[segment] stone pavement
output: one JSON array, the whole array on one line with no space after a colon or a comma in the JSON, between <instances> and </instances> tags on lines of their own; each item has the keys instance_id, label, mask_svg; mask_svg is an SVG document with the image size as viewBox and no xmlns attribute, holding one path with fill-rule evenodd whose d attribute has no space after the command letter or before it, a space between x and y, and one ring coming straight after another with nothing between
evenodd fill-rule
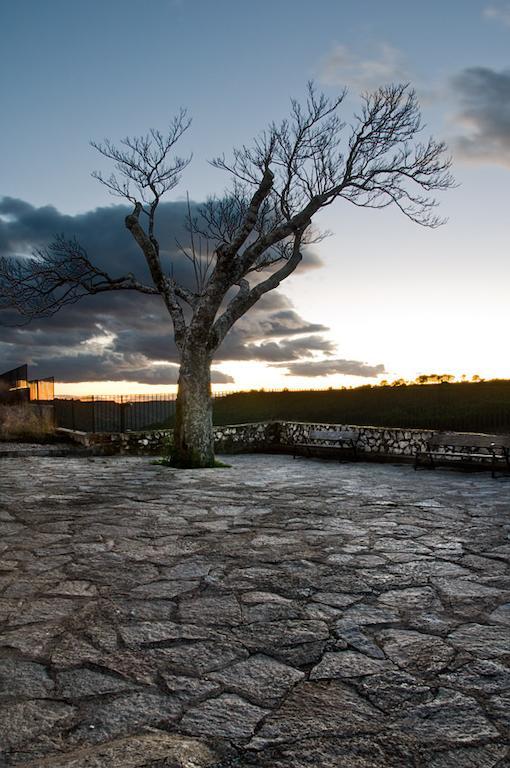
<instances>
[{"instance_id":1,"label":"stone pavement","mask_svg":"<svg viewBox=\"0 0 510 768\"><path fill-rule=\"evenodd\" d=\"M0 765L39 768L334 768L420 768L502 768L509 765L507 751L510 723L510 675L509 480L449 471L415 472L410 467L248 455L229 458L233 468L178 472L152 464L148 458L5 458L0 465Z\"/></svg>"},{"instance_id":2,"label":"stone pavement","mask_svg":"<svg viewBox=\"0 0 510 768\"><path fill-rule=\"evenodd\" d=\"M56 457L71 456L75 455L82 456L91 454L91 451L81 446L69 442L65 443L52 442L48 443L31 443L11 442L0 441L0 459L16 457L22 458L32 456L51 456Z\"/></svg>"}]
</instances>

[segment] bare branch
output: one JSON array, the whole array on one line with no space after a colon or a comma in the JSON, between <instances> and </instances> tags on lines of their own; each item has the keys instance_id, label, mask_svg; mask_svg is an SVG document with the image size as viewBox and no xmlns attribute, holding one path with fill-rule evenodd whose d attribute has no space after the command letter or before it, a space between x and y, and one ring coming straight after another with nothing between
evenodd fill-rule
<instances>
[{"instance_id":1,"label":"bare branch","mask_svg":"<svg viewBox=\"0 0 510 768\"><path fill-rule=\"evenodd\" d=\"M170 161L169 153L191 124L191 120L187 115L187 111L182 108L170 125L166 135L154 129L142 136L124 138L121 142L121 148L117 147L107 138L102 142L91 141L91 144L101 155L114 162L116 171L106 178L98 171L93 172L92 176L109 189L112 194L125 198L134 205L140 199L144 204L144 211L153 218L152 206L157 206L160 198L167 192L175 187L179 181L181 173L191 161L191 156L184 158L176 156Z\"/></svg>"},{"instance_id":2,"label":"bare branch","mask_svg":"<svg viewBox=\"0 0 510 768\"><path fill-rule=\"evenodd\" d=\"M231 257L236 255L256 226L258 220L261 207L272 189L274 176L269 167L266 167L259 185L251 199L235 236L227 249L227 255Z\"/></svg>"},{"instance_id":3,"label":"bare branch","mask_svg":"<svg viewBox=\"0 0 510 768\"><path fill-rule=\"evenodd\" d=\"M64 306L74 303L84 296L97 294L109 291L132 290L151 295L157 295L158 291L152 286L148 286L140 282L131 274L114 278L92 264L85 251L75 239L68 240L61 234L47 248L35 250L31 257L22 258L6 257L0 258L0 309L13 308L28 319L51 316Z\"/></svg>"},{"instance_id":4,"label":"bare branch","mask_svg":"<svg viewBox=\"0 0 510 768\"><path fill-rule=\"evenodd\" d=\"M159 256L159 245L156 239L148 235L140 224L140 216L142 209L142 203L136 203L132 213L127 216L125 220L126 226L144 254L153 281L158 293L162 296L173 323L176 343L179 347L183 342L186 330L186 325L183 311L178 301L177 292L179 288L175 280L164 275Z\"/></svg>"},{"instance_id":5,"label":"bare branch","mask_svg":"<svg viewBox=\"0 0 510 768\"><path fill-rule=\"evenodd\" d=\"M97 172L93 175L113 193L127 199L133 208L124 222L148 264L154 286L141 285L131 274L114 279L92 265L78 243L61 240L61 253L55 244L26 261L0 261L0 300L29 316L50 314L86 294L125 289L161 295L171 318L177 345L182 351L194 345L212 355L234 323L267 292L275 288L296 269L301 260L303 246L322 237L311 225L313 217L340 198L359 207L374 208L397 207L409 220L430 228L442 224L434 194L454 187L445 143L423 138L421 115L414 91L406 84L386 86L362 96L361 108L349 127L339 114L345 100L345 90L332 100L317 92L310 82L304 104L292 99L288 119L271 123L252 143L233 150L231 160L222 156L213 160L212 165L228 173L231 183L224 196L209 198L194 215L188 196L186 227L189 235L189 244L176 243L182 255L193 264L194 286L182 286L173 278L174 268L163 268L155 224L161 197L175 187L190 158L169 157L175 144L191 124L186 112L181 109L165 135L153 129L143 136L125 138L117 148L109 141L92 144L103 156L114 163L114 171L107 179ZM239 290L225 308L225 303L236 285Z\"/></svg>"},{"instance_id":6,"label":"bare branch","mask_svg":"<svg viewBox=\"0 0 510 768\"><path fill-rule=\"evenodd\" d=\"M212 161L215 166L227 171L235 181L231 197L239 197L239 188L245 197L250 187L260 188L263 169L269 169L273 175L270 197L272 204L264 220L251 221L250 237L244 237L245 249L239 256L243 263L242 273L254 266L265 251L291 235L322 208L341 198L362 207L384 207L394 203L407 217L424 226L434 227L444 222L433 213L438 202L429 194L434 191L443 191L455 185L449 171L451 162L444 144L430 139L425 143L418 142L417 138L423 130L419 108L414 91L405 84L384 87L363 96L361 113L356 116L348 138L344 139L345 123L339 119L338 110L345 97L345 91L334 101L315 93L313 85L309 84L308 98L304 106L293 100L291 104L291 118L270 126L251 146L235 149L230 163L223 157ZM222 206L217 204L215 209L214 234L226 237L226 228L221 220ZM230 237L230 243L236 243L235 232ZM236 208L243 207L240 200Z\"/></svg>"},{"instance_id":7,"label":"bare branch","mask_svg":"<svg viewBox=\"0 0 510 768\"><path fill-rule=\"evenodd\" d=\"M250 290L249 282L244 278L239 281L239 291L219 318L215 321L210 334L210 348L216 351L230 329L240 317L244 315L265 293L278 287L281 282L291 274L302 260L301 245L303 230L295 235L292 245L292 253L290 257L282 267Z\"/></svg>"},{"instance_id":8,"label":"bare branch","mask_svg":"<svg viewBox=\"0 0 510 768\"><path fill-rule=\"evenodd\" d=\"M144 136L123 138L120 149L107 140L102 143L92 142L92 146L105 157L114 161L116 172L106 179L97 171L93 175L114 194L124 197L132 203L134 211L125 218L126 226L143 253L149 268L156 291L162 296L173 323L176 341L179 347L183 342L187 327L179 299L192 307L196 305L197 294L177 282L173 277L173 269L170 277L164 273L159 255L160 247L155 234L156 213L161 197L176 186L185 167L189 164L191 157L185 158L176 156L171 160L169 156L172 149L192 123L185 110L181 109L174 119L165 135L153 128ZM142 213L147 217L145 229L140 220Z\"/></svg>"}]
</instances>

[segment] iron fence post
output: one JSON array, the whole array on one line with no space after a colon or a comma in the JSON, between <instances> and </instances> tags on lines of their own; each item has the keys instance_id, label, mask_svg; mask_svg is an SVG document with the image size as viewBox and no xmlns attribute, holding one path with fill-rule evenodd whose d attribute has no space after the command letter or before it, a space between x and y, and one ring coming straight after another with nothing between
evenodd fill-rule
<instances>
[{"instance_id":1,"label":"iron fence post","mask_svg":"<svg viewBox=\"0 0 510 768\"><path fill-rule=\"evenodd\" d=\"M126 405L121 399L120 406L120 431L122 434L125 430L125 405Z\"/></svg>"}]
</instances>

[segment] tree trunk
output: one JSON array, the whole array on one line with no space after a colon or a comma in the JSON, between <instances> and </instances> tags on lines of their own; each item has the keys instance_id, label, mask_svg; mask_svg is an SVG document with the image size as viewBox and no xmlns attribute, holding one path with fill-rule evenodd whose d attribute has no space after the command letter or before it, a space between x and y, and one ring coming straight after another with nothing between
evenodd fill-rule
<instances>
[{"instance_id":1,"label":"tree trunk","mask_svg":"<svg viewBox=\"0 0 510 768\"><path fill-rule=\"evenodd\" d=\"M212 422L212 403L210 377L211 357L204 350L205 345L199 345L195 343L184 349L182 353L179 376L174 433L174 441L171 460L172 465L185 468L214 466L214 442Z\"/></svg>"}]
</instances>

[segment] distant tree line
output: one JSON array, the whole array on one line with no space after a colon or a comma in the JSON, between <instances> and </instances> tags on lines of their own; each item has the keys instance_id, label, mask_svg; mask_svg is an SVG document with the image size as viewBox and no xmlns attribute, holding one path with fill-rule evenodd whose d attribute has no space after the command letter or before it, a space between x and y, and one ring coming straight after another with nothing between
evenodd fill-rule
<instances>
[{"instance_id":1,"label":"distant tree line","mask_svg":"<svg viewBox=\"0 0 510 768\"><path fill-rule=\"evenodd\" d=\"M455 382L476 383L486 381L480 375L475 374L469 379L465 373L458 377L452 374L443 373L443 374L432 373L430 374L422 374L418 376L413 380L407 380L403 378L396 379L390 382L387 380L382 380L375 386L404 386L419 385L442 384L447 384Z\"/></svg>"}]
</instances>

